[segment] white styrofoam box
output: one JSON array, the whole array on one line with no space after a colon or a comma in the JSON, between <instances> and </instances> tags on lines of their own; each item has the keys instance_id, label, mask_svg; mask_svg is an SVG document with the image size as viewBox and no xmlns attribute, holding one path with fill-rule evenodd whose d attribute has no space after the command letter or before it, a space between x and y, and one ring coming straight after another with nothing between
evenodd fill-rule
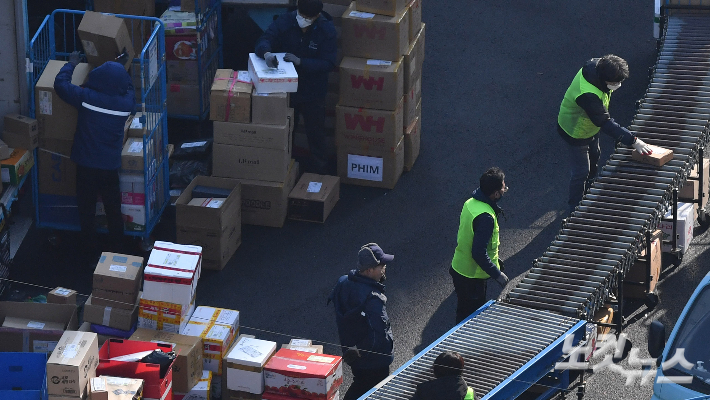
<instances>
[{"instance_id":1,"label":"white styrofoam box","mask_svg":"<svg viewBox=\"0 0 710 400\"><path fill-rule=\"evenodd\" d=\"M225 358L228 363L227 372L227 388L231 390L242 391L255 394L262 394L264 390L264 382L263 367L275 351L277 344L274 342L244 337L236 344L235 344ZM250 367L250 370L229 367L232 365ZM252 368L259 368L261 372L254 372Z\"/></svg>"},{"instance_id":2,"label":"white styrofoam box","mask_svg":"<svg viewBox=\"0 0 710 400\"><path fill-rule=\"evenodd\" d=\"M148 300L168 302L188 306L193 300L199 277L201 273L201 260L202 250L201 246L182 245L166 242L156 241L152 250L146 267L144 271L144 298Z\"/></svg>"},{"instance_id":3,"label":"white styrofoam box","mask_svg":"<svg viewBox=\"0 0 710 400\"><path fill-rule=\"evenodd\" d=\"M124 221L127 230L136 231L141 231L145 229L146 222L145 207L144 205L139 205L121 204L121 211Z\"/></svg>"},{"instance_id":4,"label":"white styrofoam box","mask_svg":"<svg viewBox=\"0 0 710 400\"><path fill-rule=\"evenodd\" d=\"M695 212L695 204L691 203L686 203L678 202L677 225L677 244L680 251L684 253L688 248L693 237L693 232ZM663 232L663 236L664 242L662 246L662 252L671 252L671 243L664 243L672 239L673 224L672 219L673 218L672 209L669 209L660 224L660 228Z\"/></svg>"},{"instance_id":5,"label":"white styrofoam box","mask_svg":"<svg viewBox=\"0 0 710 400\"><path fill-rule=\"evenodd\" d=\"M249 53L249 59L248 70L257 92L264 94L273 93L296 92L298 88L298 75L293 63L284 61L283 57L286 53L273 53L277 58L279 63L277 68L269 68L266 64L265 60L259 57L254 53Z\"/></svg>"},{"instance_id":6,"label":"white styrofoam box","mask_svg":"<svg viewBox=\"0 0 710 400\"><path fill-rule=\"evenodd\" d=\"M213 322L217 324L229 326L233 335L239 330L239 311L205 306L198 306L192 316L191 321L206 323Z\"/></svg>"},{"instance_id":7,"label":"white styrofoam box","mask_svg":"<svg viewBox=\"0 0 710 400\"><path fill-rule=\"evenodd\" d=\"M144 175L142 174L119 173L120 188L121 194L121 203L131 205L145 205L145 184Z\"/></svg>"},{"instance_id":8,"label":"white styrofoam box","mask_svg":"<svg viewBox=\"0 0 710 400\"><path fill-rule=\"evenodd\" d=\"M196 385L191 389L189 393L183 395L182 400L210 400L211 385L213 378L212 372L204 369L202 377ZM174 397L181 395L181 394L175 392Z\"/></svg>"}]
</instances>

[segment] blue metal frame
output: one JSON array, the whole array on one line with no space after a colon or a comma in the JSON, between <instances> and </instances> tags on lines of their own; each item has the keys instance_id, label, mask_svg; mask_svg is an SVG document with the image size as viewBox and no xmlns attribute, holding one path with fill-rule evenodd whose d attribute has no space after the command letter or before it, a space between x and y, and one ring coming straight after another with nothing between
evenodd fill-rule
<instances>
[{"instance_id":1,"label":"blue metal frame","mask_svg":"<svg viewBox=\"0 0 710 400\"><path fill-rule=\"evenodd\" d=\"M123 231L127 235L142 237L146 241L157 224L169 200L169 174L167 150L168 139L166 102L165 33L164 23L157 18L115 14L110 14L122 18L126 21L132 36L138 31L140 37L131 37L135 48L141 48L139 55L132 62L132 70L134 74L140 73L140 101L135 108L146 116L146 125L149 131L143 138L145 209L145 228L140 231ZM49 60L66 58L73 51L82 49L76 33L78 19L83 16L84 11L57 9L47 16L30 42L28 50L28 58L32 66L31 70L27 75L30 101L29 108L31 117L35 118L35 86ZM34 149L35 167L32 172L33 176L33 198L35 209L35 220L38 227L50 228L62 230L80 230L78 222L54 222L44 220L41 211L39 189L39 165L38 149ZM60 27L62 49L57 48L56 24ZM144 35L150 27L150 35L146 41ZM137 31L131 28L137 23L141 29Z\"/></svg>"}]
</instances>

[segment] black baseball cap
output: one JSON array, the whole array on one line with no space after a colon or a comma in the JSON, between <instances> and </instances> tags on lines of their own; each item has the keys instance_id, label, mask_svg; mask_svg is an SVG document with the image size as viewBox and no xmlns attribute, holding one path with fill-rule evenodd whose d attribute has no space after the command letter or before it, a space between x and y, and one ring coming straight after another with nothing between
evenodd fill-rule
<instances>
[{"instance_id":1,"label":"black baseball cap","mask_svg":"<svg viewBox=\"0 0 710 400\"><path fill-rule=\"evenodd\" d=\"M377 243L370 243L361 247L358 253L358 265L360 270L363 270L376 267L379 265L388 263L394 259L394 255L386 254Z\"/></svg>"}]
</instances>

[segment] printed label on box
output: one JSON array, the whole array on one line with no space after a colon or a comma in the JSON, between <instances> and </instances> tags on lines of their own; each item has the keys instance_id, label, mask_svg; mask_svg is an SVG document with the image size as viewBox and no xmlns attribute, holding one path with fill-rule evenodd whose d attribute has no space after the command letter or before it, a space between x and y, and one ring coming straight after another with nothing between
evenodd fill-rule
<instances>
[{"instance_id":1,"label":"printed label on box","mask_svg":"<svg viewBox=\"0 0 710 400\"><path fill-rule=\"evenodd\" d=\"M374 18L375 14L363 12L353 11L348 15L355 18L368 19Z\"/></svg>"},{"instance_id":2,"label":"printed label on box","mask_svg":"<svg viewBox=\"0 0 710 400\"><path fill-rule=\"evenodd\" d=\"M180 254L172 253L167 253L164 261L162 264L173 267L178 265L179 264Z\"/></svg>"},{"instance_id":3,"label":"printed label on box","mask_svg":"<svg viewBox=\"0 0 710 400\"><path fill-rule=\"evenodd\" d=\"M205 141L199 141L201 142L197 142L185 143L181 145L181 148L188 148L204 146L207 142Z\"/></svg>"},{"instance_id":4,"label":"printed label on box","mask_svg":"<svg viewBox=\"0 0 710 400\"><path fill-rule=\"evenodd\" d=\"M79 349L79 345L77 344L68 344L64 349L62 352L63 357L66 358L73 358L77 356Z\"/></svg>"},{"instance_id":5,"label":"printed label on box","mask_svg":"<svg viewBox=\"0 0 710 400\"><path fill-rule=\"evenodd\" d=\"M259 351L255 348L251 346L244 346L240 348L240 350L248 355L253 358L257 358L262 356L263 353Z\"/></svg>"},{"instance_id":6,"label":"printed label on box","mask_svg":"<svg viewBox=\"0 0 710 400\"><path fill-rule=\"evenodd\" d=\"M250 75L248 71L238 71L237 74L237 80L238 82L249 83L253 83Z\"/></svg>"},{"instance_id":7,"label":"printed label on box","mask_svg":"<svg viewBox=\"0 0 710 400\"><path fill-rule=\"evenodd\" d=\"M96 392L97 391L106 391L106 383L104 379L102 378L92 378L91 381L91 385L92 391Z\"/></svg>"},{"instance_id":8,"label":"printed label on box","mask_svg":"<svg viewBox=\"0 0 710 400\"><path fill-rule=\"evenodd\" d=\"M366 63L368 64L366 65L380 65L389 66L393 63L391 61L379 60L372 59L368 59Z\"/></svg>"},{"instance_id":9,"label":"printed label on box","mask_svg":"<svg viewBox=\"0 0 710 400\"><path fill-rule=\"evenodd\" d=\"M55 290L55 294L61 296L68 296L71 292L71 290L63 288L62 288Z\"/></svg>"},{"instance_id":10,"label":"printed label on box","mask_svg":"<svg viewBox=\"0 0 710 400\"><path fill-rule=\"evenodd\" d=\"M132 122L130 126L130 129L140 129L142 128L142 124L139 117L134 117Z\"/></svg>"},{"instance_id":11,"label":"printed label on box","mask_svg":"<svg viewBox=\"0 0 710 400\"><path fill-rule=\"evenodd\" d=\"M110 271L125 273L127 269L127 267L126 266L114 265L110 265L109 270Z\"/></svg>"},{"instance_id":12,"label":"printed label on box","mask_svg":"<svg viewBox=\"0 0 710 400\"><path fill-rule=\"evenodd\" d=\"M205 207L210 208L220 208L224 202L223 200L215 200L213 199L206 204Z\"/></svg>"},{"instance_id":13,"label":"printed label on box","mask_svg":"<svg viewBox=\"0 0 710 400\"><path fill-rule=\"evenodd\" d=\"M40 341L37 340L33 341L33 352L38 353L49 353L53 352L56 347L58 342L56 341Z\"/></svg>"},{"instance_id":14,"label":"printed label on box","mask_svg":"<svg viewBox=\"0 0 710 400\"><path fill-rule=\"evenodd\" d=\"M143 142L141 141L134 141L129 147L128 152L131 153L142 153L143 149Z\"/></svg>"},{"instance_id":15,"label":"printed label on box","mask_svg":"<svg viewBox=\"0 0 710 400\"><path fill-rule=\"evenodd\" d=\"M95 44L91 41L86 40L82 40L82 44L86 55L93 56L98 56L98 53L96 49Z\"/></svg>"},{"instance_id":16,"label":"printed label on box","mask_svg":"<svg viewBox=\"0 0 710 400\"><path fill-rule=\"evenodd\" d=\"M28 322L27 327L31 329L43 329L45 325L45 323L33 321L29 321L31 322Z\"/></svg>"},{"instance_id":17,"label":"printed label on box","mask_svg":"<svg viewBox=\"0 0 710 400\"><path fill-rule=\"evenodd\" d=\"M368 180L381 182L383 179L383 159L381 158L348 154L348 165L347 176L348 178Z\"/></svg>"},{"instance_id":18,"label":"printed label on box","mask_svg":"<svg viewBox=\"0 0 710 400\"><path fill-rule=\"evenodd\" d=\"M40 114L45 115L52 115L52 93L48 91L39 91L39 108Z\"/></svg>"},{"instance_id":19,"label":"printed label on box","mask_svg":"<svg viewBox=\"0 0 710 400\"><path fill-rule=\"evenodd\" d=\"M320 192L322 186L322 182L309 182L309 185L307 191L309 193L316 193Z\"/></svg>"}]
</instances>

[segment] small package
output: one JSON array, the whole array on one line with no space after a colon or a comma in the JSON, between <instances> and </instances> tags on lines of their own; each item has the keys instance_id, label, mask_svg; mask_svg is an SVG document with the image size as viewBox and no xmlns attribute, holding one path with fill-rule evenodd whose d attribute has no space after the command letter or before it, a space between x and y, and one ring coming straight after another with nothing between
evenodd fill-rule
<instances>
[{"instance_id":1,"label":"small package","mask_svg":"<svg viewBox=\"0 0 710 400\"><path fill-rule=\"evenodd\" d=\"M668 161L672 160L674 155L672 150L656 146L650 145L649 146L652 150L652 154L646 155L640 154L637 150L633 150L632 154L632 158L637 161L642 163L651 165L659 167L665 165Z\"/></svg>"},{"instance_id":2,"label":"small package","mask_svg":"<svg viewBox=\"0 0 710 400\"><path fill-rule=\"evenodd\" d=\"M78 28L78 34L82 44L87 61L92 65L99 66L108 61L114 61L124 65L127 71L132 64L135 53L130 35L123 19L111 15L90 11L86 11Z\"/></svg>"},{"instance_id":3,"label":"small package","mask_svg":"<svg viewBox=\"0 0 710 400\"><path fill-rule=\"evenodd\" d=\"M123 147L121 155L121 168L125 171L144 171L144 153L143 146L144 148L143 138L129 137Z\"/></svg>"},{"instance_id":4,"label":"small package","mask_svg":"<svg viewBox=\"0 0 710 400\"><path fill-rule=\"evenodd\" d=\"M132 310L134 307L138 298L141 274L143 267L143 258L135 256L105 252L101 255L93 276L93 304L108 306Z\"/></svg>"},{"instance_id":5,"label":"small package","mask_svg":"<svg viewBox=\"0 0 710 400\"><path fill-rule=\"evenodd\" d=\"M252 88L252 83L248 71L236 71L229 69L217 69L214 80L212 84L210 98L210 119L214 121L249 123L251 118L252 100L251 96Z\"/></svg>"},{"instance_id":6,"label":"small package","mask_svg":"<svg viewBox=\"0 0 710 400\"><path fill-rule=\"evenodd\" d=\"M87 300L84 306L84 312L83 317L84 321L117 329L124 331L129 331L134 327L137 321L138 313L138 301L136 301L133 309L129 310L121 308L114 308L110 306L96 305L92 303L92 295Z\"/></svg>"},{"instance_id":7,"label":"small package","mask_svg":"<svg viewBox=\"0 0 710 400\"><path fill-rule=\"evenodd\" d=\"M1 175L3 183L9 183L12 185L18 185L22 179L30 170L34 164L33 152L27 150L17 148L19 149L12 149L10 156L6 159L0 161Z\"/></svg>"},{"instance_id":8,"label":"small package","mask_svg":"<svg viewBox=\"0 0 710 400\"><path fill-rule=\"evenodd\" d=\"M258 93L283 93L296 92L298 88L298 75L293 63L284 61L285 53L273 53L279 62L276 68L271 68L267 66L265 60L259 57L254 53L249 53L249 73L253 83Z\"/></svg>"},{"instance_id":9,"label":"small package","mask_svg":"<svg viewBox=\"0 0 710 400\"><path fill-rule=\"evenodd\" d=\"M47 298L47 303L62 304L67 304L76 305L76 301L77 291L60 287L57 287L48 293Z\"/></svg>"},{"instance_id":10,"label":"small package","mask_svg":"<svg viewBox=\"0 0 710 400\"><path fill-rule=\"evenodd\" d=\"M76 397L84 397L89 379L96 377L96 370L99 363L98 340L96 333L88 332L65 331L47 362L47 387L49 395L60 395Z\"/></svg>"},{"instance_id":11,"label":"small package","mask_svg":"<svg viewBox=\"0 0 710 400\"><path fill-rule=\"evenodd\" d=\"M255 394L260 394L264 392L264 366L276 350L276 343L268 341L245 337L241 337L237 343L230 349L225 359L227 363L227 387L229 390L245 392Z\"/></svg>"},{"instance_id":12,"label":"small package","mask_svg":"<svg viewBox=\"0 0 710 400\"><path fill-rule=\"evenodd\" d=\"M340 183L340 178L336 176L320 175L305 173L294 188L289 195L289 218L299 220L318 222L324 222L339 199Z\"/></svg>"}]
</instances>

